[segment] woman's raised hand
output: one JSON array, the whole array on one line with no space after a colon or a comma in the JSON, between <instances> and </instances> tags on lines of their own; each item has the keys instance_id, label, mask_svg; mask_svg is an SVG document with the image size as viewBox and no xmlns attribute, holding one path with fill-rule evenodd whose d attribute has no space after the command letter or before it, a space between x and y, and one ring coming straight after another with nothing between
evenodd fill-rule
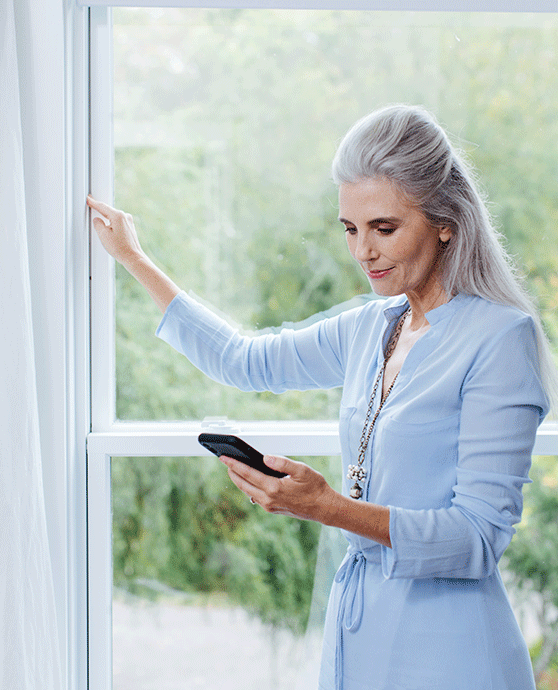
<instances>
[{"instance_id":1,"label":"woman's raised hand","mask_svg":"<svg viewBox=\"0 0 558 690\"><path fill-rule=\"evenodd\" d=\"M140 245L131 215L115 209L106 204L88 196L86 203L103 217L93 219L93 224L101 242L108 253L124 266L128 271L148 292L160 310L164 312L169 304L180 291L177 285L147 257Z\"/></svg>"},{"instance_id":2,"label":"woman's raised hand","mask_svg":"<svg viewBox=\"0 0 558 690\"><path fill-rule=\"evenodd\" d=\"M125 265L135 261L144 255L138 239L132 216L116 209L102 202L95 200L92 196L87 196L87 204L101 215L103 219L97 217L93 219L93 224L101 242L108 253L120 263Z\"/></svg>"}]
</instances>

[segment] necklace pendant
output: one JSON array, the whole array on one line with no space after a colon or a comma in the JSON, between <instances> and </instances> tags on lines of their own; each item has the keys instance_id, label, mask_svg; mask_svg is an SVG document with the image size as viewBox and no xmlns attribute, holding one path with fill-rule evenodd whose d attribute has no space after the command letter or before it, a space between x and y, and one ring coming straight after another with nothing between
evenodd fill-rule
<instances>
[{"instance_id":1,"label":"necklace pendant","mask_svg":"<svg viewBox=\"0 0 558 690\"><path fill-rule=\"evenodd\" d=\"M363 465L354 465L350 464L348 468L347 478L356 482L363 482L366 477L367 473L366 469L361 466Z\"/></svg>"},{"instance_id":2,"label":"necklace pendant","mask_svg":"<svg viewBox=\"0 0 558 690\"><path fill-rule=\"evenodd\" d=\"M350 490L350 496L354 499L360 499L362 495L362 490L360 486L359 486L357 482L356 482Z\"/></svg>"},{"instance_id":3,"label":"necklace pendant","mask_svg":"<svg viewBox=\"0 0 558 690\"><path fill-rule=\"evenodd\" d=\"M363 492L359 482L363 482L365 480L367 473L366 469L359 465L349 465L348 468L347 478L355 482L351 489L349 493L352 498L357 499L361 498Z\"/></svg>"}]
</instances>

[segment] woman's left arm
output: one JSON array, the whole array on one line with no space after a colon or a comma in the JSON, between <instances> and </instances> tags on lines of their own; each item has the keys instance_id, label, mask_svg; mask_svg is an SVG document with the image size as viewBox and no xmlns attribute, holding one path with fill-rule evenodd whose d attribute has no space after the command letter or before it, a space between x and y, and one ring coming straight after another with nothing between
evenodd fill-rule
<instances>
[{"instance_id":1,"label":"woman's left arm","mask_svg":"<svg viewBox=\"0 0 558 690\"><path fill-rule=\"evenodd\" d=\"M235 484L270 512L292 515L339 527L381 543L384 574L389 578L453 577L479 579L492 573L515 531L513 525L520 521L522 509L522 485L527 482L536 432L547 403L539 375L536 341L531 320L525 317L512 324L489 342L476 359L462 386L462 409L455 485L451 505L445 508L414 510L392 506L382 506L358 501L342 496L329 487L322 476L307 466L284 458L266 457L267 465L291 475L283 480L271 479L228 459L224 459Z\"/></svg>"},{"instance_id":2,"label":"woman's left arm","mask_svg":"<svg viewBox=\"0 0 558 690\"><path fill-rule=\"evenodd\" d=\"M422 510L410 510L390 506L390 531L392 549L383 552L383 566L386 577L418 578L423 577L483 578L492 574L515 532L514 525L520 521L523 506L522 487L527 482L536 432L547 408L547 399L540 379L536 338L531 317L521 316L501 330L483 345L464 379L461 390L462 403L457 453L456 478L450 507Z\"/></svg>"}]
</instances>

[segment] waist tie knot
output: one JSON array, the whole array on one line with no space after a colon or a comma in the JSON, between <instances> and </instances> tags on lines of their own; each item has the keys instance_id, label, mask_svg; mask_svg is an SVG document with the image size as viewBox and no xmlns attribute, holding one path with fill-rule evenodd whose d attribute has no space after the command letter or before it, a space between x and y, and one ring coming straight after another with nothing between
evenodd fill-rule
<instances>
[{"instance_id":1,"label":"waist tie knot","mask_svg":"<svg viewBox=\"0 0 558 690\"><path fill-rule=\"evenodd\" d=\"M366 557L362 551L350 551L342 563L335 577L335 582L341 584L342 588L337 615L336 635L335 670L335 690L343 690L343 636L345 631L354 632L360 628L364 607L364 586L366 566Z\"/></svg>"}]
</instances>

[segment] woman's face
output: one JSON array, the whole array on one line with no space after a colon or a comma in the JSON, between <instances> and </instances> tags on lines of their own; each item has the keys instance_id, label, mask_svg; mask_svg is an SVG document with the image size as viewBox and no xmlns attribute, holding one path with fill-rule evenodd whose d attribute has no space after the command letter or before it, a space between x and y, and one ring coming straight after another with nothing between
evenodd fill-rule
<instances>
[{"instance_id":1,"label":"woman's face","mask_svg":"<svg viewBox=\"0 0 558 690\"><path fill-rule=\"evenodd\" d=\"M438 275L438 265L440 254L440 243L450 239L452 231L448 228L435 228L430 225L420 210L412 205L396 184L385 178L371 178L359 182L339 185L339 220L345 225L347 241L350 253L363 269L375 293L382 296L393 296L405 293L410 297L428 302L428 298L441 291Z\"/></svg>"}]
</instances>

